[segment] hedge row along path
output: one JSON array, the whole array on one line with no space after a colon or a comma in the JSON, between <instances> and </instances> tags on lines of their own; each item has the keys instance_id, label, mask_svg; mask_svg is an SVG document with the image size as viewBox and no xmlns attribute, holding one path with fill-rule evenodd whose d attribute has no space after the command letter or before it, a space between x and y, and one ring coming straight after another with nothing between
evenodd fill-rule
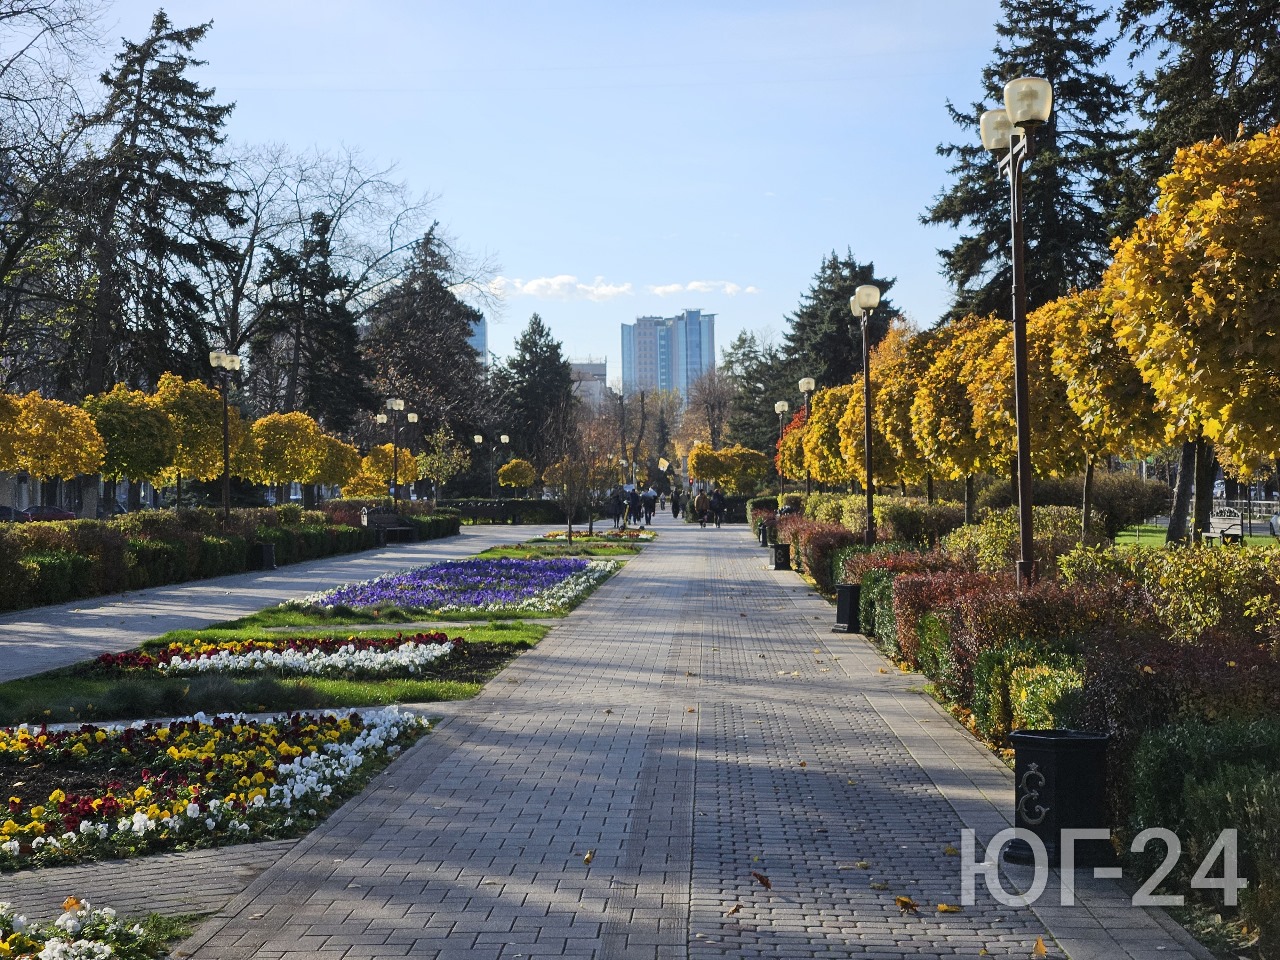
<instances>
[{"instance_id":1,"label":"hedge row along path","mask_svg":"<svg viewBox=\"0 0 1280 960\"><path fill-rule=\"evenodd\" d=\"M960 903L960 831L975 828L981 844L1011 821L1012 775L860 637L830 634L834 611L792 573L765 570L765 553L741 526L702 530L666 521L652 544L471 701L430 706L444 721L320 828L291 846L174 954L221 960L369 960L393 957L486 960L516 958L783 958L1031 956L1040 937L1050 958L1206 957L1166 920L1135 908L1114 884L1080 879L1076 908L1000 906L980 885L977 903L958 912L937 913L938 903ZM88 894L104 904L126 899L140 870L125 862ZM0 877L0 898L28 904L23 882ZM919 913L900 911L898 896L910 896Z\"/></svg>"}]
</instances>

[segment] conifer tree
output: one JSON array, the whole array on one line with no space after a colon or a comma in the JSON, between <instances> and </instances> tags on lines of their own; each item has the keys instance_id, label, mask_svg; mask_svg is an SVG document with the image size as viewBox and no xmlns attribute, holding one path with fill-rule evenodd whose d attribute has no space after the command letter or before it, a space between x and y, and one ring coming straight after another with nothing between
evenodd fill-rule
<instances>
[{"instance_id":1,"label":"conifer tree","mask_svg":"<svg viewBox=\"0 0 1280 960\"><path fill-rule=\"evenodd\" d=\"M1118 122L1125 105L1123 90L1105 70L1104 63L1116 41L1098 36L1109 15L1080 0L1002 0L995 57L982 72L982 100L961 111L948 102L950 117L966 134L962 143L939 145L938 154L952 159L953 184L936 198L921 222L961 229L962 234L953 246L939 250L944 272L957 291L952 316L996 314L1008 318L1012 313L1008 183L998 174L996 160L981 146L977 123L982 110L1002 106L1004 83L1021 76L1042 76L1053 84L1054 102L1052 117L1035 132L1035 154L1024 173L1026 261L1028 309L1097 283L1108 261L1109 241L1131 224L1117 222L1115 211L1123 208L1120 169L1128 141Z\"/></svg>"},{"instance_id":2,"label":"conifer tree","mask_svg":"<svg viewBox=\"0 0 1280 960\"><path fill-rule=\"evenodd\" d=\"M504 402L508 430L514 451L530 460L540 476L557 458L548 437L575 406L570 363L563 355L561 343L554 339L539 314L533 313L525 330L516 341L514 353L504 366L494 371Z\"/></svg>"},{"instance_id":3,"label":"conifer tree","mask_svg":"<svg viewBox=\"0 0 1280 960\"><path fill-rule=\"evenodd\" d=\"M790 320L790 328L784 336L783 350L789 371L795 373L786 397L795 392L795 381L804 376L813 377L821 389L847 384L856 372L861 372L861 319L851 312L850 299L859 285L872 284L879 288L881 295L880 305L872 314L870 323L872 346L883 334L889 323L900 314L886 296L896 281L877 277L873 263L859 264L849 250L842 259L833 251L823 262L808 292Z\"/></svg>"},{"instance_id":4,"label":"conifer tree","mask_svg":"<svg viewBox=\"0 0 1280 960\"><path fill-rule=\"evenodd\" d=\"M101 80L108 90L104 104L82 121L89 130L106 134L102 146L84 161L69 206L79 205L84 224L84 253L95 271L94 289L86 292L85 336L73 339L77 350L65 366L79 376L84 393L100 392L114 379L153 384L164 371L202 375L207 369L208 330L204 295L194 279L208 259L227 255L226 247L196 227L201 220L229 216L225 166L215 152L223 140L222 128L233 106L214 103L214 91L200 86L188 73L204 63L189 56L211 24L179 29L160 11L154 16L148 36L140 42L127 42Z\"/></svg>"}]
</instances>

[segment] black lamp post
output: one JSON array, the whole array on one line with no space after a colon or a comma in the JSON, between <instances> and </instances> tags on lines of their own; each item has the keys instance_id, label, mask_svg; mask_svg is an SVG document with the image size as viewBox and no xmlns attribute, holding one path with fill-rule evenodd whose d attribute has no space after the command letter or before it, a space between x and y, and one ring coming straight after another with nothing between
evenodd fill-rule
<instances>
[{"instance_id":1,"label":"black lamp post","mask_svg":"<svg viewBox=\"0 0 1280 960\"><path fill-rule=\"evenodd\" d=\"M209 354L210 363L220 375L223 419L223 467L222 484L224 515L224 520L229 519L230 505L229 447L229 405L228 401L229 379L231 373L240 369L240 357L236 354L213 349Z\"/></svg>"},{"instance_id":2,"label":"black lamp post","mask_svg":"<svg viewBox=\"0 0 1280 960\"><path fill-rule=\"evenodd\" d=\"M490 479L490 499L496 499L494 460L500 445L504 445L509 443L509 436L503 433L498 439L498 441L490 446L488 460ZM478 448L482 448L485 440L484 436L480 434L477 434L472 437Z\"/></svg>"},{"instance_id":3,"label":"black lamp post","mask_svg":"<svg viewBox=\"0 0 1280 960\"><path fill-rule=\"evenodd\" d=\"M1034 128L1048 119L1052 109L1052 87L1048 80L1038 78L1020 78L1007 83L1004 90L1005 109L985 111L979 120L983 146L997 156L1000 172L1010 183L1010 204L1015 406L1017 433L1017 464L1020 558L1017 564L1018 585L1032 584L1037 577L1032 520L1029 390L1027 360L1022 179L1023 167L1032 155Z\"/></svg>"},{"instance_id":4,"label":"black lamp post","mask_svg":"<svg viewBox=\"0 0 1280 960\"><path fill-rule=\"evenodd\" d=\"M866 528L863 541L869 548L876 542L876 527L874 515L874 484L873 479L871 374L869 364L869 324L870 314L879 305L880 291L873 285L868 284L857 287L850 302L851 310L861 317L861 344L864 387L864 454L866 513Z\"/></svg>"},{"instance_id":5,"label":"black lamp post","mask_svg":"<svg viewBox=\"0 0 1280 960\"><path fill-rule=\"evenodd\" d=\"M781 499L784 494L784 480L782 462L782 445L784 426L784 418L789 409L789 403L785 400L780 400L775 403L774 409L779 419L778 464L779 494L779 509L782 505Z\"/></svg>"},{"instance_id":6,"label":"black lamp post","mask_svg":"<svg viewBox=\"0 0 1280 960\"><path fill-rule=\"evenodd\" d=\"M813 377L803 377L798 382L798 388L804 397L805 427L806 435L809 427L809 414L810 410L809 401L811 393L816 389L816 383ZM806 463L806 495L811 494L811 473Z\"/></svg>"}]
</instances>

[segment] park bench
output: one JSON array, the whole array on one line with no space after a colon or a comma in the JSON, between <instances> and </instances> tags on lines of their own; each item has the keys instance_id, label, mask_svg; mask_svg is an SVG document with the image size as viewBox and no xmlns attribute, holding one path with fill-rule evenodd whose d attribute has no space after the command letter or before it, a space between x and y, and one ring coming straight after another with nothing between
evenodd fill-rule
<instances>
[{"instance_id":1,"label":"park bench","mask_svg":"<svg viewBox=\"0 0 1280 960\"><path fill-rule=\"evenodd\" d=\"M1242 518L1239 510L1229 507L1221 507L1213 509L1207 534L1210 539L1218 538L1222 544L1244 544L1244 530Z\"/></svg>"},{"instance_id":2,"label":"park bench","mask_svg":"<svg viewBox=\"0 0 1280 960\"><path fill-rule=\"evenodd\" d=\"M381 507L361 508L361 523L376 533L378 546L383 546L392 542L413 542L416 538L416 530L391 508Z\"/></svg>"}]
</instances>

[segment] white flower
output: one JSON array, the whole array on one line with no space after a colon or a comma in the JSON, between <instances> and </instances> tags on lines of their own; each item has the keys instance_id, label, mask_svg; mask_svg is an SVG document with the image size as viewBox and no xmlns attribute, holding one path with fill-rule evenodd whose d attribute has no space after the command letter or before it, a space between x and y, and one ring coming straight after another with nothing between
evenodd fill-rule
<instances>
[{"instance_id":1,"label":"white flower","mask_svg":"<svg viewBox=\"0 0 1280 960\"><path fill-rule=\"evenodd\" d=\"M198 804L191 802L186 806L186 816L192 819L195 819L199 817L201 812Z\"/></svg>"}]
</instances>

